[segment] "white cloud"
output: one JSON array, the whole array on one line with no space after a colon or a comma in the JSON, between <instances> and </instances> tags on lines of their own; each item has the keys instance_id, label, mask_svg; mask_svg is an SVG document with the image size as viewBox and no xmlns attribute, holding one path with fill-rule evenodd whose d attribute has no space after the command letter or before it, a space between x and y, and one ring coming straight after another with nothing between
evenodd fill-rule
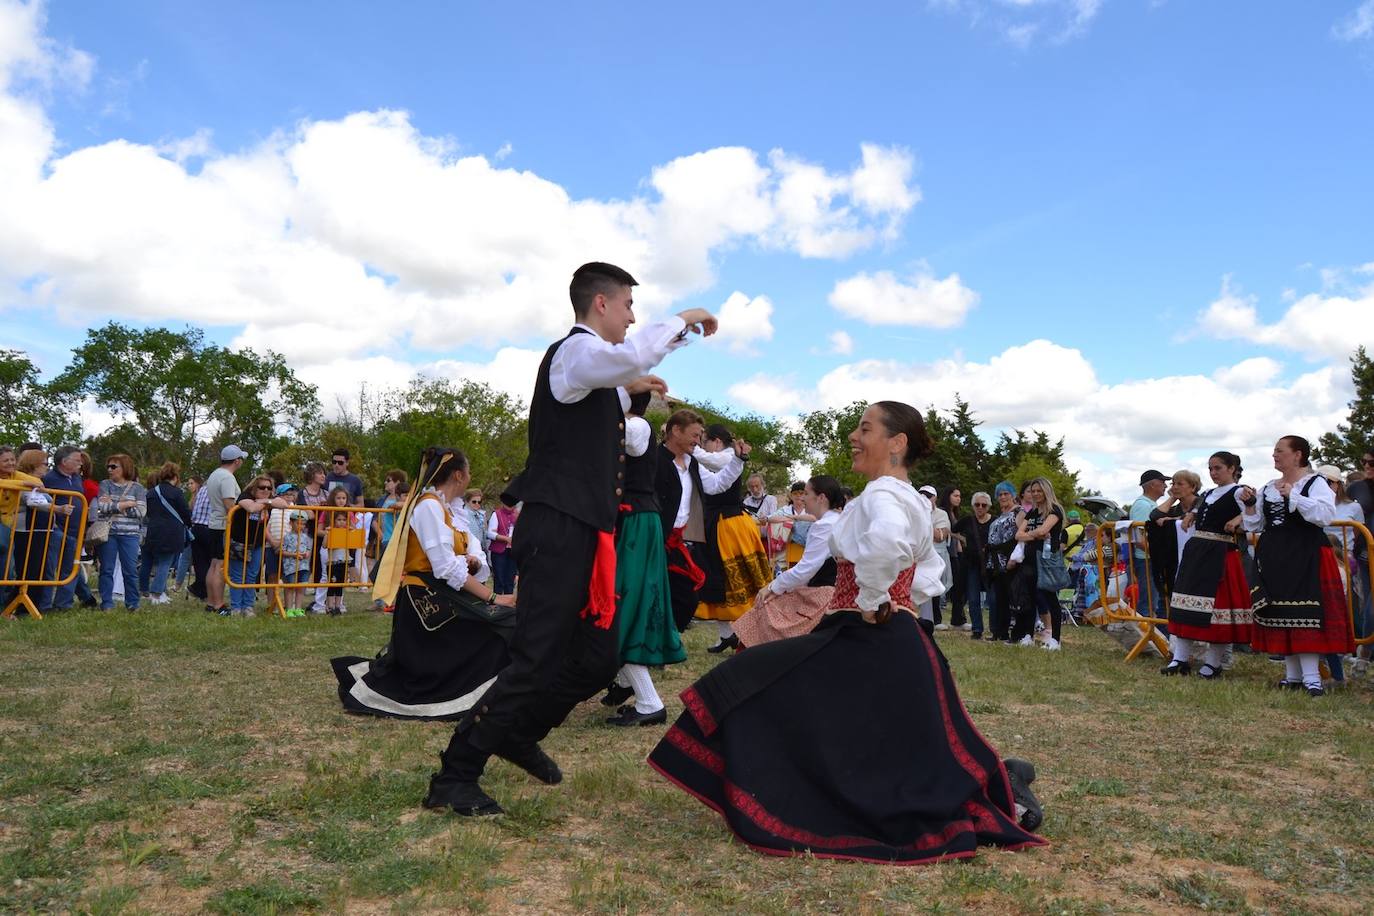
<instances>
[{"instance_id":1,"label":"white cloud","mask_svg":"<svg viewBox=\"0 0 1374 916\"><path fill-rule=\"evenodd\" d=\"M735 246L754 245L806 257L840 257L890 238L921 195L911 180L915 159L905 150L865 144L849 169L831 170L776 149L765 157L739 146L706 150L656 166L636 195L620 199L576 199L550 177L499 165L503 156L459 155L454 140L420 134L404 111L374 111L293 125L252 148L218 153L206 131L155 146L119 141L59 152L45 114L42 87L89 78L92 59L48 41L42 34L42 7L0 0L0 289L12 303L53 309L76 325L99 319L189 322L235 328L241 342L281 350L299 366L413 348L433 359L461 345L495 346L547 338L568 324L567 281L576 265L593 259L620 263L642 280L636 298L645 319L715 282L714 260ZM743 306L741 330L724 329L737 346L771 337L770 305L761 298Z\"/></svg>"},{"instance_id":2,"label":"white cloud","mask_svg":"<svg viewBox=\"0 0 1374 916\"><path fill-rule=\"evenodd\" d=\"M801 409L806 405L804 395L785 380L759 373L733 385L728 389L728 395L734 401L753 411L766 415L776 415L792 413Z\"/></svg>"},{"instance_id":3,"label":"white cloud","mask_svg":"<svg viewBox=\"0 0 1374 916\"><path fill-rule=\"evenodd\" d=\"M1062 43L1085 35L1101 10L1102 0L927 0L930 8L963 14L974 28L988 28L998 33L1008 42L1025 48L1042 36L1052 43Z\"/></svg>"},{"instance_id":4,"label":"white cloud","mask_svg":"<svg viewBox=\"0 0 1374 916\"><path fill-rule=\"evenodd\" d=\"M719 329L712 337L706 339L707 343L727 347L732 353L753 353L755 343L772 339L774 331L771 318L774 308L770 298L762 295L751 298L743 292L734 291L717 310Z\"/></svg>"},{"instance_id":5,"label":"white cloud","mask_svg":"<svg viewBox=\"0 0 1374 916\"><path fill-rule=\"evenodd\" d=\"M731 388L730 396L760 411L783 415L799 409L838 408L857 400L897 399L921 407L952 408L956 394L970 403L990 442L1004 429L1039 430L1065 440L1069 465L1082 470L1081 483L1123 500L1131 496L1143 469L1191 467L1205 477L1205 457L1222 448L1239 452L1253 479L1268 479L1269 451L1280 434L1296 433L1314 438L1343 418L1351 392L1348 372L1333 364L1286 380L1281 363L1257 357L1215 371L1211 376L1187 375L1103 383L1083 352L1041 339L1013 346L983 362L952 358L923 363L865 360L838 367L821 378L813 390L799 389L780 379L758 374Z\"/></svg>"},{"instance_id":6,"label":"white cloud","mask_svg":"<svg viewBox=\"0 0 1374 916\"><path fill-rule=\"evenodd\" d=\"M1368 319L1374 312L1374 285L1340 294L1310 293L1296 297L1278 320L1267 324L1260 317L1255 296L1245 294L1228 276L1223 278L1220 294L1198 316L1204 333L1222 339L1235 339L1300 352L1312 357L1345 360L1356 346L1374 347L1374 327Z\"/></svg>"},{"instance_id":7,"label":"white cloud","mask_svg":"<svg viewBox=\"0 0 1374 916\"><path fill-rule=\"evenodd\" d=\"M836 330L828 335L832 353L840 355L850 355L854 349L854 342L852 337L846 332L842 330Z\"/></svg>"},{"instance_id":8,"label":"white cloud","mask_svg":"<svg viewBox=\"0 0 1374 916\"><path fill-rule=\"evenodd\" d=\"M964 286L957 272L939 280L923 268L905 282L898 279L891 271L880 271L871 275L864 272L838 282L829 295L829 303L843 314L877 325L904 325L946 328L958 326L979 300L979 294Z\"/></svg>"},{"instance_id":9,"label":"white cloud","mask_svg":"<svg viewBox=\"0 0 1374 916\"><path fill-rule=\"evenodd\" d=\"M1333 35L1338 39L1344 41L1351 41L1367 39L1374 35L1374 0L1365 0L1359 6L1342 19L1333 25Z\"/></svg>"}]
</instances>

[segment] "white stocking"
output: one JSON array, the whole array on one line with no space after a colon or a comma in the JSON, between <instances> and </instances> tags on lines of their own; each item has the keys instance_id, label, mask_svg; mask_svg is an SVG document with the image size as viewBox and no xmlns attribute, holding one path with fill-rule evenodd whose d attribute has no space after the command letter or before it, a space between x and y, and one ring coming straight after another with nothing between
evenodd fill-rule
<instances>
[{"instance_id":1,"label":"white stocking","mask_svg":"<svg viewBox=\"0 0 1374 916\"><path fill-rule=\"evenodd\" d=\"M718 637L722 642L734 634L731 621L717 620Z\"/></svg>"},{"instance_id":2,"label":"white stocking","mask_svg":"<svg viewBox=\"0 0 1374 916\"><path fill-rule=\"evenodd\" d=\"M1319 665L1319 655L1315 653L1303 653L1297 656L1300 664L1302 683L1307 687L1321 687L1322 683Z\"/></svg>"},{"instance_id":3,"label":"white stocking","mask_svg":"<svg viewBox=\"0 0 1374 916\"><path fill-rule=\"evenodd\" d=\"M1223 667L1224 651L1224 644L1210 643L1205 654L1205 663L1209 665L1215 670L1219 670Z\"/></svg>"},{"instance_id":4,"label":"white stocking","mask_svg":"<svg viewBox=\"0 0 1374 916\"><path fill-rule=\"evenodd\" d=\"M1189 662L1192 656L1193 646L1193 640L1179 636L1171 635L1170 638L1173 644L1173 660L1177 662L1185 663Z\"/></svg>"},{"instance_id":5,"label":"white stocking","mask_svg":"<svg viewBox=\"0 0 1374 916\"><path fill-rule=\"evenodd\" d=\"M627 664L621 668L621 675L627 678L635 693L635 711L641 714L647 714L655 712L664 708L664 704L656 690L647 667L641 665Z\"/></svg>"},{"instance_id":6,"label":"white stocking","mask_svg":"<svg viewBox=\"0 0 1374 916\"><path fill-rule=\"evenodd\" d=\"M1301 663L1298 655L1287 655L1285 658L1286 671L1285 680L1290 683L1300 683L1303 678Z\"/></svg>"}]
</instances>

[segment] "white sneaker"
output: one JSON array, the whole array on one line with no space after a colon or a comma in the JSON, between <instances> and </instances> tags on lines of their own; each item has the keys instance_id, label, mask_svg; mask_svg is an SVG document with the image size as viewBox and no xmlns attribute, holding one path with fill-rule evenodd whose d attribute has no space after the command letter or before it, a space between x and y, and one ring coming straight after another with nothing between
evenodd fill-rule
<instances>
[{"instance_id":1,"label":"white sneaker","mask_svg":"<svg viewBox=\"0 0 1374 916\"><path fill-rule=\"evenodd\" d=\"M949 630L950 626L947 624L942 622L934 626L934 629L938 631Z\"/></svg>"},{"instance_id":2,"label":"white sneaker","mask_svg":"<svg viewBox=\"0 0 1374 916\"><path fill-rule=\"evenodd\" d=\"M161 605L171 604L171 598L165 593L156 596L153 596L150 600L151 603Z\"/></svg>"},{"instance_id":3,"label":"white sneaker","mask_svg":"<svg viewBox=\"0 0 1374 916\"><path fill-rule=\"evenodd\" d=\"M1034 645L1034 640L1032 636L1026 634L1017 644L1019 647L1030 647Z\"/></svg>"},{"instance_id":4,"label":"white sneaker","mask_svg":"<svg viewBox=\"0 0 1374 916\"><path fill-rule=\"evenodd\" d=\"M1041 648L1050 651L1058 651L1061 647L1061 642L1051 637L1050 637L1042 643Z\"/></svg>"},{"instance_id":5,"label":"white sneaker","mask_svg":"<svg viewBox=\"0 0 1374 916\"><path fill-rule=\"evenodd\" d=\"M325 606L317 602L313 602L309 609L310 613L315 614L321 614L325 613Z\"/></svg>"},{"instance_id":6,"label":"white sneaker","mask_svg":"<svg viewBox=\"0 0 1374 916\"><path fill-rule=\"evenodd\" d=\"M965 624L961 625L960 629L964 631L972 631L972 626L971 622L966 622Z\"/></svg>"}]
</instances>

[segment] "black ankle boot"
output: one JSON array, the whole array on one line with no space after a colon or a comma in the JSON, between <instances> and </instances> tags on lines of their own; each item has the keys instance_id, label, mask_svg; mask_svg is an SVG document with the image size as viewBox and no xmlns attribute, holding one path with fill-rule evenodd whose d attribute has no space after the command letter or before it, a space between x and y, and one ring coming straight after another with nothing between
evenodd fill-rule
<instances>
[{"instance_id":1,"label":"black ankle boot","mask_svg":"<svg viewBox=\"0 0 1374 916\"><path fill-rule=\"evenodd\" d=\"M513 764L546 785L556 785L562 781L563 776L557 763L542 750L536 742L523 745L507 744L497 750L496 756Z\"/></svg>"}]
</instances>

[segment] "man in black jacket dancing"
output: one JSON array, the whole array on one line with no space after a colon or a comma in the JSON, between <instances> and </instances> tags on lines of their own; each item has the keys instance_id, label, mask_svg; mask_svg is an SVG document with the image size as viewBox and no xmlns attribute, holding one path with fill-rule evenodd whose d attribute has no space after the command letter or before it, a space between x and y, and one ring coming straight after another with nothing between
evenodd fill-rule
<instances>
[{"instance_id":1,"label":"man in black jacket dancing","mask_svg":"<svg viewBox=\"0 0 1374 916\"><path fill-rule=\"evenodd\" d=\"M538 371L530 408L528 462L503 495L503 501L525 503L511 549L520 575L516 628L510 648L511 661L465 718L459 722L424 801L426 808L449 808L461 815L494 815L503 810L477 783L493 753L550 785L561 781L561 771L537 744L580 702L596 693L614 676L619 665L614 615L614 529L624 483L625 441L624 413L630 393L667 390L661 378L645 374L670 352L686 343L688 332L713 334L718 320L704 309L690 309L647 327L627 341L626 330L634 322L632 288L638 284L628 271L595 261L576 269L569 288L576 323L568 335L548 348Z\"/></svg>"}]
</instances>

